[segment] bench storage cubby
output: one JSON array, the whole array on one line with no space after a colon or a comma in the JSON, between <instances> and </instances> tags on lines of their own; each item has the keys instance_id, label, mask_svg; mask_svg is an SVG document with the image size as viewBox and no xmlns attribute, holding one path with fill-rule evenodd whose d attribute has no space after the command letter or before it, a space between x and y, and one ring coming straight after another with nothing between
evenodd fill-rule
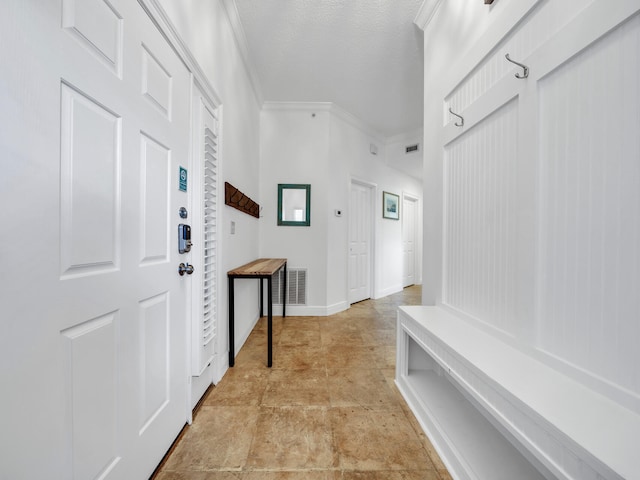
<instances>
[{"instance_id":1,"label":"bench storage cubby","mask_svg":"<svg viewBox=\"0 0 640 480\"><path fill-rule=\"evenodd\" d=\"M398 317L396 383L405 399L455 479L524 480L550 478L588 480L640 478L640 416L460 318L439 307L413 306L399 308Z\"/></svg>"}]
</instances>

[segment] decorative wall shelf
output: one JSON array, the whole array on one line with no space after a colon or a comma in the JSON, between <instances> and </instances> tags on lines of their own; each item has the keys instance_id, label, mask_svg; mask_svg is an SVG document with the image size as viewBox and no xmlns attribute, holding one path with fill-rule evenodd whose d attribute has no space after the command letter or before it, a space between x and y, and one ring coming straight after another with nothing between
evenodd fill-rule
<instances>
[{"instance_id":1,"label":"decorative wall shelf","mask_svg":"<svg viewBox=\"0 0 640 480\"><path fill-rule=\"evenodd\" d=\"M225 182L225 204L251 216L259 219L260 207L257 203L233 186L227 182Z\"/></svg>"}]
</instances>

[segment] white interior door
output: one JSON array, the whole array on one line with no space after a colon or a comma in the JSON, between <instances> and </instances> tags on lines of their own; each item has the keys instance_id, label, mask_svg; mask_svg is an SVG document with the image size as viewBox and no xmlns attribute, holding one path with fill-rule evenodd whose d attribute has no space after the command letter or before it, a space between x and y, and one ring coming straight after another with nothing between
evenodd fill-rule
<instances>
[{"instance_id":1,"label":"white interior door","mask_svg":"<svg viewBox=\"0 0 640 480\"><path fill-rule=\"evenodd\" d=\"M12 274L0 277L2 324L0 335L0 371L3 384L0 413L0 477L15 479L50 478L78 479L147 478L184 424L187 414L187 374L186 293L189 276L179 277L176 266L189 258L177 253L178 208L187 203L187 194L178 190L178 168L188 162L190 75L138 4L130 0L40 1L28 0L6 4L0 17L0 62L3 66L1 145L4 169L0 191L4 224L15 226L0 233L3 266Z\"/></svg>"},{"instance_id":2,"label":"white interior door","mask_svg":"<svg viewBox=\"0 0 640 480\"><path fill-rule=\"evenodd\" d=\"M372 188L357 182L352 182L351 186L349 218L349 303L353 303L367 299L371 297L371 245L372 221L371 208Z\"/></svg>"},{"instance_id":3,"label":"white interior door","mask_svg":"<svg viewBox=\"0 0 640 480\"><path fill-rule=\"evenodd\" d=\"M403 287L407 287L416 283L416 251L417 241L416 237L417 227L417 200L411 197L403 196L402 225L403 257Z\"/></svg>"}]
</instances>

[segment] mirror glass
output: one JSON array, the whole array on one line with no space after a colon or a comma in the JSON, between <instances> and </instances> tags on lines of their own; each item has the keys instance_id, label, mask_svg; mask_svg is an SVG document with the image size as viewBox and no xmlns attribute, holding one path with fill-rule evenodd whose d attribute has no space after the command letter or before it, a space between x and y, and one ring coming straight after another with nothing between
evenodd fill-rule
<instances>
[{"instance_id":1,"label":"mirror glass","mask_svg":"<svg viewBox=\"0 0 640 480\"><path fill-rule=\"evenodd\" d=\"M278 225L291 226L310 226L310 185L306 184L278 184Z\"/></svg>"}]
</instances>

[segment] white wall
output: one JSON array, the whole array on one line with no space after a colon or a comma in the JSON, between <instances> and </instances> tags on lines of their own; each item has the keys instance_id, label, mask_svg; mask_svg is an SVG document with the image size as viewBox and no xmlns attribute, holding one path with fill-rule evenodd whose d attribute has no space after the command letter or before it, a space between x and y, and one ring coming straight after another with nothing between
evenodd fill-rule
<instances>
[{"instance_id":1,"label":"white wall","mask_svg":"<svg viewBox=\"0 0 640 480\"><path fill-rule=\"evenodd\" d=\"M327 219L326 215L327 191L330 175L327 165L329 138L329 112L324 109L313 110L281 108L277 105L266 105L261 114L261 154L260 203L263 208L260 223L260 256L265 257L288 258L288 268L306 268L308 287L307 305L313 314L320 314L326 305L327 276L326 271L327 241ZM310 227L288 226L277 226L277 184L311 184ZM290 306L288 312L295 313L296 309Z\"/></svg>"},{"instance_id":2,"label":"white wall","mask_svg":"<svg viewBox=\"0 0 640 480\"><path fill-rule=\"evenodd\" d=\"M356 122L351 121L347 114L333 115L331 134L331 161L334 166L333 170L339 171L341 176L332 180L333 198L341 198L348 218L349 188L352 178L375 184L374 241L374 274L373 297L379 298L402 290L403 261L402 230L402 221L382 219L382 192L386 191L399 195L402 199L402 193L409 193L419 198L422 196L422 182L394 168L389 167L387 163L387 146L385 141ZM332 234L330 251L336 257L332 269L336 283L340 277L346 279L346 260L341 262L337 252L343 252L343 259L347 258L348 237L347 218L343 218L341 223L343 236ZM378 155L372 155L369 148L371 143L378 145Z\"/></svg>"},{"instance_id":3,"label":"white wall","mask_svg":"<svg viewBox=\"0 0 640 480\"><path fill-rule=\"evenodd\" d=\"M290 267L308 268L309 283L307 308L292 308L291 312L302 315L326 315L348 308L347 282L349 191L352 177L376 184L375 241L375 275L373 296L376 298L402 290L402 247L401 222L382 219L382 190L400 194L404 192L421 197L422 182L386 165L385 141L370 131L363 124L335 106L324 104L267 104L261 115L261 203L264 207L261 223L261 256L288 257ZM311 227L278 227L276 223L277 183L311 183ZM370 154L370 142L379 146L378 156ZM343 217L335 217L335 209L343 210Z\"/></svg>"},{"instance_id":4,"label":"white wall","mask_svg":"<svg viewBox=\"0 0 640 480\"><path fill-rule=\"evenodd\" d=\"M220 172L223 181L227 181L257 202L259 195L259 180L260 170L259 155L260 107L234 36L227 13L221 1L212 2L173 0L159 0L178 32L200 65L222 103L222 118ZM217 352L224 353L228 347L228 304L227 271L259 257L259 220L224 205L221 200L219 214L220 243L219 248L219 298L218 311L219 333ZM241 347L257 320L259 312L257 282L239 280L235 284L235 327L236 351ZM220 358L218 372L205 372L199 379L194 377L193 400L196 401L215 375L219 376L226 367L227 356L223 354ZM235 235L230 234L230 224L235 221Z\"/></svg>"},{"instance_id":5,"label":"white wall","mask_svg":"<svg viewBox=\"0 0 640 480\"><path fill-rule=\"evenodd\" d=\"M423 168L423 160L422 152L424 147L423 142L424 132L422 128L391 137L386 139L386 164L393 168L398 169L422 182ZM419 144L418 151L406 153L406 146Z\"/></svg>"}]
</instances>

